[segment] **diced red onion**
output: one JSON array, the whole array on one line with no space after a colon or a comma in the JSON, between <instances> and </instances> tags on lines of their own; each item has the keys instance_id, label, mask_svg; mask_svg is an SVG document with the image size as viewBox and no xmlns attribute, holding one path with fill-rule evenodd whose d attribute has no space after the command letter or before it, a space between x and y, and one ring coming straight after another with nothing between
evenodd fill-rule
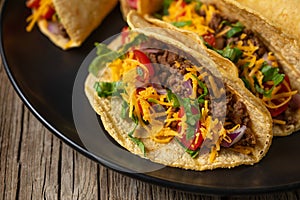
<instances>
[{"instance_id":1,"label":"diced red onion","mask_svg":"<svg viewBox=\"0 0 300 200\"><path fill-rule=\"evenodd\" d=\"M268 53L266 53L263 55L263 59L269 64L267 65L272 65L272 60L271 62L268 58Z\"/></svg>"},{"instance_id":2,"label":"diced red onion","mask_svg":"<svg viewBox=\"0 0 300 200\"><path fill-rule=\"evenodd\" d=\"M137 9L137 0L127 0L127 4L128 4L130 8L135 9Z\"/></svg>"},{"instance_id":3,"label":"diced red onion","mask_svg":"<svg viewBox=\"0 0 300 200\"><path fill-rule=\"evenodd\" d=\"M55 22L48 22L48 27L47 27L50 32L57 35L60 33L59 24Z\"/></svg>"},{"instance_id":4,"label":"diced red onion","mask_svg":"<svg viewBox=\"0 0 300 200\"><path fill-rule=\"evenodd\" d=\"M145 45L141 44L140 48L138 48L144 52L151 53L155 53L159 52L159 49L149 48L147 47L149 46Z\"/></svg>"},{"instance_id":5,"label":"diced red onion","mask_svg":"<svg viewBox=\"0 0 300 200\"><path fill-rule=\"evenodd\" d=\"M158 94L164 94L162 95L167 94L167 90L161 87L157 87L155 88Z\"/></svg>"},{"instance_id":6,"label":"diced red onion","mask_svg":"<svg viewBox=\"0 0 300 200\"><path fill-rule=\"evenodd\" d=\"M193 90L191 80L190 79L188 80L183 82L183 86L188 90L188 95L191 95Z\"/></svg>"},{"instance_id":7,"label":"diced red onion","mask_svg":"<svg viewBox=\"0 0 300 200\"><path fill-rule=\"evenodd\" d=\"M231 142L231 143L226 142L228 141L223 140L221 144L221 146L225 147L229 147L231 146L240 140L243 136L247 127L244 124L243 126L233 132L228 134L229 138L230 136Z\"/></svg>"},{"instance_id":8,"label":"diced red onion","mask_svg":"<svg viewBox=\"0 0 300 200\"><path fill-rule=\"evenodd\" d=\"M295 109L299 109L300 107L300 94L295 94L292 98L291 103L291 107Z\"/></svg>"}]
</instances>

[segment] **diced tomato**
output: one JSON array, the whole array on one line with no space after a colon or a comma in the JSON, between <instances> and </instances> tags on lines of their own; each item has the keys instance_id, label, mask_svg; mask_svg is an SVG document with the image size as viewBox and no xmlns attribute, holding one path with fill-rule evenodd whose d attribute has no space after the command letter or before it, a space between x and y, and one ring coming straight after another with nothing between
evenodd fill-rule
<instances>
[{"instance_id":1,"label":"diced tomato","mask_svg":"<svg viewBox=\"0 0 300 200\"><path fill-rule=\"evenodd\" d=\"M197 150L202 144L204 139L203 138L200 130L201 124L199 120L196 124L194 137L190 140L186 140L186 134L183 134L183 136L181 139L181 143L187 148L193 151ZM182 105L178 113L178 117L181 118L185 115L184 108ZM199 110L194 107L192 107L191 110L193 114L197 114ZM182 127L178 125L177 127L177 131L180 132Z\"/></svg>"},{"instance_id":2,"label":"diced tomato","mask_svg":"<svg viewBox=\"0 0 300 200\"><path fill-rule=\"evenodd\" d=\"M139 0L127 0L127 4L128 4L130 8L135 9L137 9L137 1Z\"/></svg>"},{"instance_id":3,"label":"diced tomato","mask_svg":"<svg viewBox=\"0 0 300 200\"><path fill-rule=\"evenodd\" d=\"M189 140L186 139L186 137L185 133L181 139L181 142L184 146L193 151L197 150L202 144L204 140L201 133L200 129L201 125L200 121L198 121L195 128L195 133L193 138Z\"/></svg>"},{"instance_id":4,"label":"diced tomato","mask_svg":"<svg viewBox=\"0 0 300 200\"><path fill-rule=\"evenodd\" d=\"M134 58L138 60L141 63L145 65L146 65L147 68L149 72L149 75L152 76L156 73L155 72L150 60L144 53L138 50L133 50L134 56Z\"/></svg>"},{"instance_id":5,"label":"diced tomato","mask_svg":"<svg viewBox=\"0 0 300 200\"><path fill-rule=\"evenodd\" d=\"M210 46L215 47L216 43L216 41L215 37L212 33L208 33L202 36L205 42L207 42Z\"/></svg>"},{"instance_id":6,"label":"diced tomato","mask_svg":"<svg viewBox=\"0 0 300 200\"><path fill-rule=\"evenodd\" d=\"M283 112L288 108L289 102L287 102L287 103L278 108L274 109L271 109L269 108L270 113L272 117L275 117L279 115ZM288 88L282 83L281 82L281 87L279 91L277 92L280 93L288 92ZM290 83L289 79L287 75L285 75L285 80L288 84L290 88ZM276 103L275 101L274 103Z\"/></svg>"},{"instance_id":7,"label":"diced tomato","mask_svg":"<svg viewBox=\"0 0 300 200\"><path fill-rule=\"evenodd\" d=\"M178 114L178 117L181 118L184 116L184 108L185 107L181 106Z\"/></svg>"},{"instance_id":8,"label":"diced tomato","mask_svg":"<svg viewBox=\"0 0 300 200\"><path fill-rule=\"evenodd\" d=\"M55 13L55 9L53 7L49 6L47 10L42 16L44 19L50 20Z\"/></svg>"},{"instance_id":9,"label":"diced tomato","mask_svg":"<svg viewBox=\"0 0 300 200\"><path fill-rule=\"evenodd\" d=\"M183 8L188 4L184 1L182 1L181 6Z\"/></svg>"},{"instance_id":10,"label":"diced tomato","mask_svg":"<svg viewBox=\"0 0 300 200\"><path fill-rule=\"evenodd\" d=\"M26 3L26 5L27 7L32 9L35 8L35 9L39 7L40 5L40 0L27 0Z\"/></svg>"},{"instance_id":11,"label":"diced tomato","mask_svg":"<svg viewBox=\"0 0 300 200\"><path fill-rule=\"evenodd\" d=\"M143 71L143 76L140 81L146 81L150 79L150 77L152 77L155 73L154 69L149 58L142 52L138 50L134 49L136 50L133 50L134 55L134 59L138 60L139 62L147 67L148 73L145 73L143 69L141 68L138 69Z\"/></svg>"}]
</instances>

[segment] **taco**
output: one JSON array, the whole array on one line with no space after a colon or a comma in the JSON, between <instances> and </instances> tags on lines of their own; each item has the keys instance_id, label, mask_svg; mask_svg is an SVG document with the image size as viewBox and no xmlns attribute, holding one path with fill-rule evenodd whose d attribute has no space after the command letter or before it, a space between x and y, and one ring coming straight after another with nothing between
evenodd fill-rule
<instances>
[{"instance_id":1,"label":"taco","mask_svg":"<svg viewBox=\"0 0 300 200\"><path fill-rule=\"evenodd\" d=\"M202 50L203 54L185 46L189 42L194 43L188 37L179 37L185 42L171 39L168 32L161 30L154 31L155 27L147 30L139 29L133 34L124 34L111 45L97 44L97 56L91 63L89 69L90 73L85 82L85 92L93 108L99 115L106 130L118 143L129 151L151 161L169 166L201 171L218 168L231 168L243 164L251 165L260 161L266 154L271 144L272 138L272 120L263 104L258 100L247 90L238 83L239 79L232 79L220 75L215 63ZM121 41L128 41L123 45L118 45ZM221 59L221 64L229 64Z\"/></svg>"},{"instance_id":2,"label":"taco","mask_svg":"<svg viewBox=\"0 0 300 200\"><path fill-rule=\"evenodd\" d=\"M143 14L153 13L159 11L160 9L162 0L141 1L139 1L141 0L120 0L120 3L121 9L124 19L126 19L127 15L130 11L131 10L136 10L138 13Z\"/></svg>"},{"instance_id":3,"label":"taco","mask_svg":"<svg viewBox=\"0 0 300 200\"><path fill-rule=\"evenodd\" d=\"M231 61L233 65L228 65L226 70L242 79L245 86L258 98L265 104L272 116L274 126L273 130L275 136L286 136L300 129L300 69L300 48L296 41L278 34L279 29L271 25L265 20L252 10L248 11L247 8L243 7L235 1L224 0L222 1L189 1L179 0L177 1L165 1L161 2L161 11L148 15L144 15L145 19L157 26L171 29L183 32L189 35L201 45L205 46L211 57L222 57Z\"/></svg>"},{"instance_id":4,"label":"taco","mask_svg":"<svg viewBox=\"0 0 300 200\"><path fill-rule=\"evenodd\" d=\"M102 21L105 17L114 7L117 3L117 0L85 0L81 1L75 0L26 0L26 6L32 10L32 14L27 18L28 26L26 27L26 31L30 32L36 23L42 33L46 35L54 44L63 49L67 49L80 46L82 43L89 35Z\"/></svg>"}]
</instances>

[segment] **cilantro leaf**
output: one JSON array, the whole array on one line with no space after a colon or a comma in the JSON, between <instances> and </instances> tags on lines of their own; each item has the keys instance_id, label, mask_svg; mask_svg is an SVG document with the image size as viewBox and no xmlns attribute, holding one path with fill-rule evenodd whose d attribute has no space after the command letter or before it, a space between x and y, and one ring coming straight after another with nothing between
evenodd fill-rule
<instances>
[{"instance_id":1,"label":"cilantro leaf","mask_svg":"<svg viewBox=\"0 0 300 200\"><path fill-rule=\"evenodd\" d=\"M219 54L235 63L237 63L240 58L241 57L243 53L240 49L236 48L237 47L231 48L229 45L227 46L222 50L216 50Z\"/></svg>"},{"instance_id":2,"label":"cilantro leaf","mask_svg":"<svg viewBox=\"0 0 300 200\"><path fill-rule=\"evenodd\" d=\"M132 136L133 135L128 135L131 140L137 145L138 145L139 148L145 157L146 154L145 145L144 144L141 140L137 138Z\"/></svg>"},{"instance_id":3,"label":"cilantro leaf","mask_svg":"<svg viewBox=\"0 0 300 200\"><path fill-rule=\"evenodd\" d=\"M281 83L284 79L285 75L284 74L280 74L279 72L279 68L275 67L273 67L269 65L266 63L265 62L262 68L261 67L261 72L262 72L264 76L263 78L263 82L271 81L271 80L273 81L275 86L276 86Z\"/></svg>"},{"instance_id":4,"label":"cilantro leaf","mask_svg":"<svg viewBox=\"0 0 300 200\"><path fill-rule=\"evenodd\" d=\"M175 108L180 107L180 103L176 95L169 89L167 89L167 99L168 101L173 103L173 107Z\"/></svg>"},{"instance_id":5,"label":"cilantro leaf","mask_svg":"<svg viewBox=\"0 0 300 200\"><path fill-rule=\"evenodd\" d=\"M231 25L233 27L226 33L226 37L229 38L230 38L242 32L244 28L243 24L239 22L236 23Z\"/></svg>"},{"instance_id":6,"label":"cilantro leaf","mask_svg":"<svg viewBox=\"0 0 300 200\"><path fill-rule=\"evenodd\" d=\"M193 77L197 80L199 87L203 89L203 94L201 94L198 98L198 102L200 103L204 103L204 97L208 94L208 90L206 86L197 76L193 74Z\"/></svg>"},{"instance_id":7,"label":"cilantro leaf","mask_svg":"<svg viewBox=\"0 0 300 200\"><path fill-rule=\"evenodd\" d=\"M196 124L200 119L201 115L200 116L199 106L197 105L193 105L194 103L190 100L192 99L187 98L183 98L182 100L182 104L184 108L184 110L186 117L187 128L186 133L186 140L189 140L193 138L194 137ZM194 109L198 109L197 110L195 115L192 111L192 105Z\"/></svg>"},{"instance_id":8,"label":"cilantro leaf","mask_svg":"<svg viewBox=\"0 0 300 200\"><path fill-rule=\"evenodd\" d=\"M120 82L95 82L94 87L99 97L106 97L119 95L122 91L123 93L123 84Z\"/></svg>"},{"instance_id":9,"label":"cilantro leaf","mask_svg":"<svg viewBox=\"0 0 300 200\"><path fill-rule=\"evenodd\" d=\"M199 154L199 150L191 150L186 147L178 138L175 138L175 140L179 143L182 148L184 148L187 153L191 155L190 156L193 158L196 158Z\"/></svg>"},{"instance_id":10,"label":"cilantro leaf","mask_svg":"<svg viewBox=\"0 0 300 200\"><path fill-rule=\"evenodd\" d=\"M94 59L89 66L89 72L96 76L100 70L106 66L106 62L107 63L111 62L121 56L119 53L111 50L104 44L100 43L101 44L97 44L97 54L98 56L94 58Z\"/></svg>"},{"instance_id":11,"label":"cilantro leaf","mask_svg":"<svg viewBox=\"0 0 300 200\"><path fill-rule=\"evenodd\" d=\"M163 15L168 16L166 15L170 15L169 14L168 10L170 6L173 1L174 0L164 0L163 3Z\"/></svg>"},{"instance_id":12,"label":"cilantro leaf","mask_svg":"<svg viewBox=\"0 0 300 200\"><path fill-rule=\"evenodd\" d=\"M127 43L118 50L116 51L109 49L106 44L100 43L95 43L97 50L96 55L97 53L97 55L93 60L89 66L89 72L96 76L97 76L99 71L106 66L106 64L113 61L118 58L122 57L131 47L136 46L140 44L144 41L146 40L146 36L142 34L140 34L135 37L131 41Z\"/></svg>"},{"instance_id":13,"label":"cilantro leaf","mask_svg":"<svg viewBox=\"0 0 300 200\"><path fill-rule=\"evenodd\" d=\"M192 23L192 21L190 20L186 21L184 21L172 22L172 26L173 25L179 28L186 26L190 26Z\"/></svg>"},{"instance_id":14,"label":"cilantro leaf","mask_svg":"<svg viewBox=\"0 0 300 200\"><path fill-rule=\"evenodd\" d=\"M135 124L136 124L133 130L129 133L128 132L128 136L137 146L138 144L138 146L145 157L146 152L144 143L139 139L133 136L133 134L135 131L138 125L138 122L135 120L134 119Z\"/></svg>"}]
</instances>

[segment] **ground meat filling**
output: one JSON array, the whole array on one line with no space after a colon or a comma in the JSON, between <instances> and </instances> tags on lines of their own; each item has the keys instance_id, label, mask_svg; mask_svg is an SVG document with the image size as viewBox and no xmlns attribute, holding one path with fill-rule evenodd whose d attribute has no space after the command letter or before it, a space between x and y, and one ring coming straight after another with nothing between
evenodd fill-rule
<instances>
[{"instance_id":1,"label":"ground meat filling","mask_svg":"<svg viewBox=\"0 0 300 200\"><path fill-rule=\"evenodd\" d=\"M48 24L47 27L50 32L56 35L59 35L66 39L70 39L70 38L65 28L61 22L59 21L53 21L47 20Z\"/></svg>"},{"instance_id":2,"label":"ground meat filling","mask_svg":"<svg viewBox=\"0 0 300 200\"><path fill-rule=\"evenodd\" d=\"M183 75L187 72L187 68L191 68L193 64L177 54L173 52L165 50L159 50L155 52L149 51L151 52L146 53L150 60L153 64L155 68L156 74L156 80L152 80L168 88L172 88L172 93L178 94L182 97L188 97L190 93L189 88L184 85ZM246 108L245 104L241 101L225 86L226 90L226 93L218 99L213 97L213 95L208 95L204 98L211 100L209 101L213 103L209 103L210 110L214 109L214 118L222 118L222 112L226 117L226 122L231 122L232 126L231 124L224 128L228 129L232 128L235 124L245 125L247 128L241 140L234 145L241 145L239 146L253 147L256 143L256 138L253 132L250 127L250 117ZM224 114L224 103L222 103L222 98L223 100L226 94L226 111ZM170 125L176 130L177 126L176 122ZM219 81L216 81L217 86ZM199 107L204 106L200 104Z\"/></svg>"},{"instance_id":3,"label":"ground meat filling","mask_svg":"<svg viewBox=\"0 0 300 200\"><path fill-rule=\"evenodd\" d=\"M256 56L261 57L263 57L267 50L266 46L261 42L260 41L258 37L254 35L254 33L250 30L245 28L243 31L246 35L246 37L242 39L243 43L248 43L246 42L250 39L252 43L256 46L260 46L257 52L255 52ZM234 21L226 18L217 13L214 13L212 18L209 24L209 27L214 30L216 35L221 32L228 28L228 26L221 26L221 25L224 21L228 21L232 24L236 23L238 21ZM218 49L223 49L228 45L232 43L236 44L235 43L241 40L239 37L239 33L237 36L235 36L228 38L224 35L221 37L216 38L216 43L215 48Z\"/></svg>"},{"instance_id":4,"label":"ground meat filling","mask_svg":"<svg viewBox=\"0 0 300 200\"><path fill-rule=\"evenodd\" d=\"M238 145L252 147L256 144L256 138L250 127L250 117L244 103L236 98L236 96L229 91L226 92L227 102L227 106L226 121L232 122L232 124L235 124L245 125L247 128L242 138L237 144ZM228 127L225 128L230 128L233 126L232 125Z\"/></svg>"}]
</instances>

